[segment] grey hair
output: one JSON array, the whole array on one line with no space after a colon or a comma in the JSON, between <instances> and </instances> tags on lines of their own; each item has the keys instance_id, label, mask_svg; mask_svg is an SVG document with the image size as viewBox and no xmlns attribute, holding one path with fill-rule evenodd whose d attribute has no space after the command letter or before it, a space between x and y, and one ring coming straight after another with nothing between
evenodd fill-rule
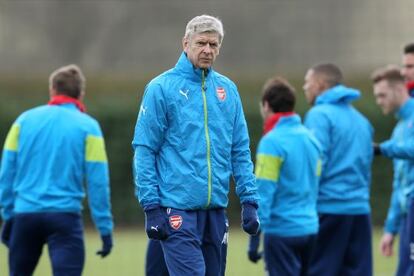
<instances>
[{"instance_id":1,"label":"grey hair","mask_svg":"<svg viewBox=\"0 0 414 276\"><path fill-rule=\"evenodd\" d=\"M221 45L224 35L223 25L222 23L218 18L208 15L201 15L195 17L188 22L186 28L184 38L188 39L195 34L206 33L217 33L219 36L219 42Z\"/></svg>"}]
</instances>

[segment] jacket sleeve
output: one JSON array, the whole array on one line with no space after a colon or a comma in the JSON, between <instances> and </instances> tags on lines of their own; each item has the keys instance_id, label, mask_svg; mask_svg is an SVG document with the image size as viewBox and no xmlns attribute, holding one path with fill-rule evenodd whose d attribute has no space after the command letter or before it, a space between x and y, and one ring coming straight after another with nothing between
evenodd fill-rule
<instances>
[{"instance_id":1,"label":"jacket sleeve","mask_svg":"<svg viewBox=\"0 0 414 276\"><path fill-rule=\"evenodd\" d=\"M398 192L396 189L395 184L393 190L391 197L390 205L388 210L387 217L385 223L384 230L386 233L390 233L394 235L398 233L400 227L401 215L401 208L398 196Z\"/></svg>"},{"instance_id":2,"label":"jacket sleeve","mask_svg":"<svg viewBox=\"0 0 414 276\"><path fill-rule=\"evenodd\" d=\"M13 187L15 179L17 167L18 149L19 144L20 124L14 123L9 131L5 141L3 149L1 166L0 171L0 205L1 215L3 220L7 220L13 216L14 200L14 194Z\"/></svg>"},{"instance_id":3,"label":"jacket sleeve","mask_svg":"<svg viewBox=\"0 0 414 276\"><path fill-rule=\"evenodd\" d=\"M322 175L325 170L331 144L330 135L329 136L330 130L330 123L329 119L326 114L320 111L313 107L306 115L305 119L304 124L311 132L316 138L319 143L321 151L322 165Z\"/></svg>"},{"instance_id":4,"label":"jacket sleeve","mask_svg":"<svg viewBox=\"0 0 414 276\"><path fill-rule=\"evenodd\" d=\"M100 128L98 124L96 124L91 132L86 136L85 147L85 164L89 206L91 211L93 221L101 235L106 235L112 233L113 229L113 221L111 211L110 195L109 176L109 171L104 139Z\"/></svg>"},{"instance_id":5,"label":"jacket sleeve","mask_svg":"<svg viewBox=\"0 0 414 276\"><path fill-rule=\"evenodd\" d=\"M255 175L256 175L259 199L259 204L258 213L260 220L264 225L268 224L270 219L272 204L273 206L274 197L277 191L278 183L280 174L280 170L283 163L283 159L282 155L278 153L271 149L271 144L267 140L262 138L257 151L256 158Z\"/></svg>"},{"instance_id":6,"label":"jacket sleeve","mask_svg":"<svg viewBox=\"0 0 414 276\"><path fill-rule=\"evenodd\" d=\"M381 154L389 158L407 159L414 160L414 141L409 141L403 144L399 143L395 140L391 139L380 144L380 146Z\"/></svg>"},{"instance_id":7,"label":"jacket sleeve","mask_svg":"<svg viewBox=\"0 0 414 276\"><path fill-rule=\"evenodd\" d=\"M240 98L237 92L236 113L233 131L233 137L231 155L232 168L236 186L236 194L239 196L241 203L248 202L248 201L257 203L258 199L254 173L253 172L253 164L251 158L251 154L249 146L249 139L247 125L244 115Z\"/></svg>"},{"instance_id":8,"label":"jacket sleeve","mask_svg":"<svg viewBox=\"0 0 414 276\"><path fill-rule=\"evenodd\" d=\"M164 134L167 128L167 111L166 104L161 87L159 85L150 83L147 87L141 104L135 129L134 137L132 143L134 154L133 167L135 182L135 194L141 206L145 209L148 205L159 204L158 185L156 167L156 158L160 148L164 141Z\"/></svg>"}]
</instances>

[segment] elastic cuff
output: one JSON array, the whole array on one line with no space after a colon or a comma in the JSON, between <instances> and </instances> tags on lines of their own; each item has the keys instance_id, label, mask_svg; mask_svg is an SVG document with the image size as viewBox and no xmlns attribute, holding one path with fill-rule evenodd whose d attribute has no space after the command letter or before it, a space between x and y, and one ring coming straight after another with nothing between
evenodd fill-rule
<instances>
[{"instance_id":1,"label":"elastic cuff","mask_svg":"<svg viewBox=\"0 0 414 276\"><path fill-rule=\"evenodd\" d=\"M243 202L242 201L242 205L246 205L245 204L253 206L255 209L258 209L258 205L256 201L248 200L247 200Z\"/></svg>"},{"instance_id":2,"label":"elastic cuff","mask_svg":"<svg viewBox=\"0 0 414 276\"><path fill-rule=\"evenodd\" d=\"M151 211L157 209L159 209L161 206L158 204L151 204L149 205L143 207L143 208L145 212Z\"/></svg>"}]
</instances>

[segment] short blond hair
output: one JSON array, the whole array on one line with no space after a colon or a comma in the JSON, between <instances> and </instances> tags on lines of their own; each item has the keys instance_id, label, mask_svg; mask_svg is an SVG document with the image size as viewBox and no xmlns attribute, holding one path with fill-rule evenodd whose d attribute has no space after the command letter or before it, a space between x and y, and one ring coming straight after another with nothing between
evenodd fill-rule
<instances>
[{"instance_id":1,"label":"short blond hair","mask_svg":"<svg viewBox=\"0 0 414 276\"><path fill-rule=\"evenodd\" d=\"M49 78L49 87L55 90L58 95L65 95L74 98L79 98L82 93L85 89L86 81L84 76L80 68L74 64L69 65L65 66L59 68L52 73Z\"/></svg>"},{"instance_id":2,"label":"short blond hair","mask_svg":"<svg viewBox=\"0 0 414 276\"><path fill-rule=\"evenodd\" d=\"M383 80L387 81L391 84L401 83L405 83L405 81L403 75L402 75L399 67L395 65L387 65L387 66L376 69L371 75L371 79L373 82L375 84Z\"/></svg>"}]
</instances>

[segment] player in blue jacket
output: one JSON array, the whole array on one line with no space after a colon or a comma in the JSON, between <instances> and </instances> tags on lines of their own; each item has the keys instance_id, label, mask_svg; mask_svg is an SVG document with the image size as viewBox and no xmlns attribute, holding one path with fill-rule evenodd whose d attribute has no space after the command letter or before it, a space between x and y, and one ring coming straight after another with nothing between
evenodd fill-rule
<instances>
[{"instance_id":1,"label":"player in blue jacket","mask_svg":"<svg viewBox=\"0 0 414 276\"><path fill-rule=\"evenodd\" d=\"M228 203L229 180L232 175L235 179L236 191L242 203L243 229L250 234L256 234L259 226L257 215L257 194L250 151L247 127L240 98L235 84L226 77L213 70L211 66L219 53L224 33L221 21L214 17L202 14L189 21L182 41L183 51L175 67L154 78L146 87L137 120L133 142L136 195L145 212L146 220L146 231L149 238L160 240L168 270L170 275L218 275L223 274L225 258L222 258L223 247L227 242L225 209Z\"/></svg>"},{"instance_id":2,"label":"player in blue jacket","mask_svg":"<svg viewBox=\"0 0 414 276\"><path fill-rule=\"evenodd\" d=\"M333 64L326 63L313 66L306 73L304 86L305 96L309 104L313 105L306 115L305 124L314 134L320 143L322 150L322 168L317 205L320 225L315 251L312 260L309 275L338 275L367 276L372 275L372 241L369 196L370 192L371 170L373 155L372 147L373 129L368 120L352 106L351 102L357 100L360 96L360 91L342 85L342 74L339 68Z\"/></svg>"},{"instance_id":3,"label":"player in blue jacket","mask_svg":"<svg viewBox=\"0 0 414 276\"><path fill-rule=\"evenodd\" d=\"M393 189L388 213L380 246L381 253L388 257L393 255L393 245L395 237L399 232L400 236L399 251L399 261L396 275L401 276L412 276L414 273L414 169L414 130L413 126L414 120L414 99L410 98L403 75L401 75L399 68L394 66L379 69L373 73L372 78L374 85L374 95L376 99L376 103L380 106L384 114L394 113L399 120L393 131L391 138L375 147L375 152L393 159L394 168Z\"/></svg>"},{"instance_id":4,"label":"player in blue jacket","mask_svg":"<svg viewBox=\"0 0 414 276\"><path fill-rule=\"evenodd\" d=\"M264 254L268 275L307 275L308 268L318 229L318 218L316 206L317 199L319 178L321 171L321 153L319 143L310 131L302 125L300 118L297 114L293 112L296 100L295 92L288 82L280 77L271 79L265 84L261 104L262 115L265 121L265 133L259 144L256 157L256 173L259 197L259 216L261 223L261 230L264 234ZM259 235L250 237L248 255L250 260L255 262L262 256L258 253Z\"/></svg>"},{"instance_id":5,"label":"player in blue jacket","mask_svg":"<svg viewBox=\"0 0 414 276\"><path fill-rule=\"evenodd\" d=\"M81 275L84 264L85 253L81 212L83 199L85 195L84 181L86 180L89 205L93 220L102 237L103 248L96 253L104 257L110 253L112 246L113 221L110 209L110 199L108 166L103 137L98 122L84 112L84 107L81 101L85 92L85 79L80 69L75 64L60 68L52 73L49 80L51 98L48 105L43 105L29 110L20 115L13 124L8 134L4 145L0 173L0 204L3 227L1 237L3 242L9 249L9 267L10 275L32 275L42 252L43 245L47 244L54 275Z\"/></svg>"}]
</instances>

